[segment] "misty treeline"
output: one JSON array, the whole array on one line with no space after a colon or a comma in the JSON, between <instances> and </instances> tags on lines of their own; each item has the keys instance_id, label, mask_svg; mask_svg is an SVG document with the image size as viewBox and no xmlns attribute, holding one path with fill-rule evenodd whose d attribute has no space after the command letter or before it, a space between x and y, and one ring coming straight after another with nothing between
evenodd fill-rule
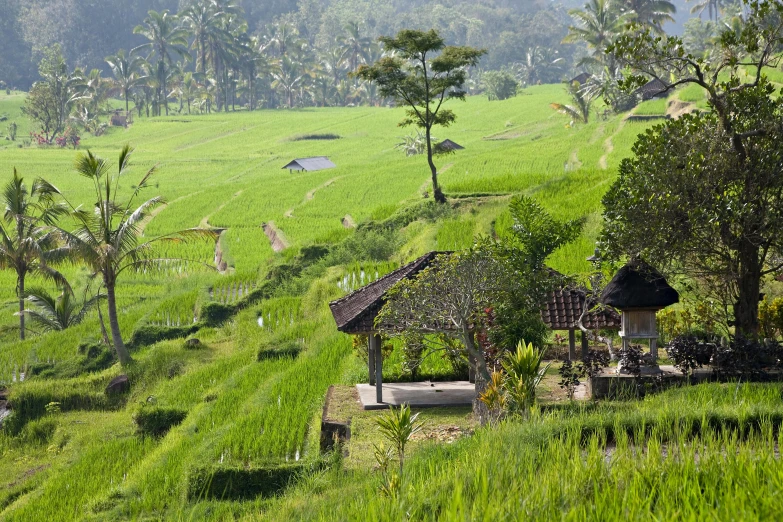
<instances>
[{"instance_id":1,"label":"misty treeline","mask_svg":"<svg viewBox=\"0 0 783 522\"><path fill-rule=\"evenodd\" d=\"M55 134L64 130L64 123L76 110L79 121L89 132L99 114L106 114L109 98L123 98L126 110L134 110L138 116L280 107L372 105L383 103L373 85L350 74L362 64L376 62L385 52L376 38L405 28L436 29L449 44L470 46L487 50L479 65L470 69L465 87L471 93L486 91L493 100L514 94L517 85L560 82L585 69L614 85L620 64L604 51L632 20L660 30L677 9L669 0L491 0L476 1L413 0L0 0L0 29L4 38L0 59L0 86L28 89L35 83L47 83L51 88L40 87L41 114L54 122Z\"/></svg>"},{"instance_id":2,"label":"misty treeline","mask_svg":"<svg viewBox=\"0 0 783 522\"><path fill-rule=\"evenodd\" d=\"M106 78L112 77L112 68L104 59L122 50L147 61L138 65L137 76L153 77L167 88L179 82L189 71L200 88L214 91L210 110L232 106L342 105L374 102L372 92L346 74L357 66L381 55L377 37L396 33L401 28L437 29L449 44L468 45L489 50L480 67L484 70L517 67L520 81L559 82L578 60L579 46L561 43L572 21L567 11L581 2L573 0L558 4L545 0L510 1L498 0L481 2L413 0L271 0L0 0L0 30L4 36L0 60L0 78L6 85L26 90L39 79L38 66L48 47L59 43L67 67L84 71L99 69ZM146 37L153 33L168 40L163 58L155 44L136 49L151 41ZM162 23L151 18L149 11L167 15ZM154 101L152 94L143 104L151 108ZM144 93L136 93L132 101L141 101Z\"/></svg>"}]
</instances>

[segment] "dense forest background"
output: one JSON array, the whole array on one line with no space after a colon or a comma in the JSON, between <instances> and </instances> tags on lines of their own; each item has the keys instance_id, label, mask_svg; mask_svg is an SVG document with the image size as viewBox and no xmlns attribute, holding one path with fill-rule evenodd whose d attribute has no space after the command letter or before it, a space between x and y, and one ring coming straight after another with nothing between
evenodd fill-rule
<instances>
[{"instance_id":1,"label":"dense forest background","mask_svg":"<svg viewBox=\"0 0 783 522\"><path fill-rule=\"evenodd\" d=\"M584 0L478 0L472 1L446 0L239 0L248 34L261 37L270 32L273 23L289 22L314 47L323 48L343 36L345 25L358 22L362 36L374 39L381 35L390 35L402 28L437 28L449 43L486 48L488 52L481 65L485 70L496 69L526 60L531 50L537 48L551 60L561 56L570 69L585 52L583 45L561 43L573 21L568 14L569 9L582 6ZM45 48L56 43L60 44L69 68L96 69L110 72L104 58L120 49L129 50L145 42L144 37L133 33L133 27L142 24L149 10L178 12L193 2L185 0L0 0L0 33L3 37L0 55L0 77L7 85L26 90L39 78L38 66ZM667 23L666 32L677 33L681 31L682 22L690 16L685 0L675 0L677 23Z\"/></svg>"}]
</instances>

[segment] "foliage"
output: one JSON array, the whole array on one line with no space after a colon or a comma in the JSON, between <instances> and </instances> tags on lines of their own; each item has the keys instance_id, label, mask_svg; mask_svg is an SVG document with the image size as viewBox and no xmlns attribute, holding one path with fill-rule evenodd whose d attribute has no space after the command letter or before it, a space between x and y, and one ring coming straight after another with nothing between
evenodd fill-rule
<instances>
[{"instance_id":1,"label":"foliage","mask_svg":"<svg viewBox=\"0 0 783 522\"><path fill-rule=\"evenodd\" d=\"M706 339L697 337L696 335L691 334L673 338L666 346L666 350L669 358L673 361L675 366L684 374L689 376L693 375L694 370L710 363L719 343L714 339Z\"/></svg>"},{"instance_id":2,"label":"foliage","mask_svg":"<svg viewBox=\"0 0 783 522\"><path fill-rule=\"evenodd\" d=\"M305 465L298 463L292 463L248 468L243 466L214 466L198 467L190 471L188 478L188 497L195 501L208 499L225 501L230 500L252 500L259 497L271 497L283 493L305 470Z\"/></svg>"},{"instance_id":3,"label":"foliage","mask_svg":"<svg viewBox=\"0 0 783 522\"><path fill-rule=\"evenodd\" d=\"M81 304L77 302L70 287L65 287L59 296L53 296L43 289L39 288L32 289L26 292L26 300L33 308L26 308L23 313L27 315L35 325L39 327L41 332L60 331L79 324L92 307L97 306L99 302L104 296L99 294L89 299L85 299Z\"/></svg>"},{"instance_id":4,"label":"foliage","mask_svg":"<svg viewBox=\"0 0 783 522\"><path fill-rule=\"evenodd\" d=\"M773 369L779 371L783 357L783 343L771 340L760 341L753 339L748 339L741 336L735 336L727 343L722 343L715 345L715 349L712 359L713 372L720 376L731 378L762 380L769 378Z\"/></svg>"},{"instance_id":5,"label":"foliage","mask_svg":"<svg viewBox=\"0 0 783 522\"><path fill-rule=\"evenodd\" d=\"M473 360L477 371L485 380L489 380L490 374L485 360L475 340L475 329L486 309L495 304L508 289L510 284L506 266L484 247L477 245L469 250L452 254L440 255L414 279L404 279L386 293L386 303L376 319L376 326L389 336L398 336L404 332L421 335L432 334L444 334L460 339L466 351Z\"/></svg>"},{"instance_id":6,"label":"foliage","mask_svg":"<svg viewBox=\"0 0 783 522\"><path fill-rule=\"evenodd\" d=\"M163 436L172 428L180 424L184 420L187 415L187 411L173 408L165 408L157 406L148 406L146 405L134 414L133 419L137 427L137 434L158 438Z\"/></svg>"},{"instance_id":7,"label":"foliage","mask_svg":"<svg viewBox=\"0 0 783 522\"><path fill-rule=\"evenodd\" d=\"M760 331L765 338L774 338L777 336L783 336L783 298L779 297L773 300L765 299L759 305L759 311Z\"/></svg>"},{"instance_id":8,"label":"foliage","mask_svg":"<svg viewBox=\"0 0 783 522\"><path fill-rule=\"evenodd\" d=\"M25 340L25 312L24 300L26 296L25 281L27 276L35 274L51 279L69 290L67 281L62 274L49 265L65 259L69 251L59 245L57 234L50 228L64 212L64 208L53 201L58 190L42 179L36 179L29 189L14 168L13 178L4 188L2 198L4 212L0 221L0 268L12 268L16 274L16 294L19 304L19 323L20 339Z\"/></svg>"},{"instance_id":9,"label":"foliage","mask_svg":"<svg viewBox=\"0 0 783 522\"><path fill-rule=\"evenodd\" d=\"M411 410L409 405L403 405L396 410L391 406L388 412L376 420L380 432L389 443L395 452L399 465L399 475L402 476L404 467L405 455L405 449L412 436L421 431L423 427L423 423L417 420L420 413L411 414Z\"/></svg>"},{"instance_id":10,"label":"foliage","mask_svg":"<svg viewBox=\"0 0 783 522\"><path fill-rule=\"evenodd\" d=\"M776 171L782 153L780 132L783 102L763 71L777 64L776 51L783 40L781 33L783 9L777 2L746 2L748 16L738 32L727 28L721 35L718 54L705 59L685 52L680 37L659 38L646 30L620 38L614 47L637 73L624 83L630 88L645 81L643 74L660 79L669 89L686 84L698 85L709 96L709 114L691 114L666 123L646 133L634 146L634 158L623 161L618 179L605 197L605 226L602 239L610 257L617 258L632 253L666 261L670 268L699 280L726 309L733 308L736 331L750 337L758 334L758 300L761 278L780 269L777 258L783 249L779 234L772 232L783 225L780 196L783 181ZM746 79L740 69L740 64L754 64L754 75Z\"/></svg>"},{"instance_id":11,"label":"foliage","mask_svg":"<svg viewBox=\"0 0 783 522\"><path fill-rule=\"evenodd\" d=\"M547 363L542 369L544 351L535 348L532 343L518 342L516 350L506 352L501 360L502 372L494 372L485 389L478 398L489 408L491 417L497 417L504 414L520 415L524 417L528 416L536 401L536 389L546 373L551 363Z\"/></svg>"},{"instance_id":12,"label":"foliage","mask_svg":"<svg viewBox=\"0 0 783 522\"><path fill-rule=\"evenodd\" d=\"M482 80L487 96L490 101L503 100L516 96L518 88L518 82L510 72L501 70L502 71L489 71L482 74Z\"/></svg>"},{"instance_id":13,"label":"foliage","mask_svg":"<svg viewBox=\"0 0 783 522\"><path fill-rule=\"evenodd\" d=\"M642 368L645 364L644 354L641 346L629 343L618 351L618 367L623 372L634 376L638 379L641 376Z\"/></svg>"},{"instance_id":14,"label":"foliage","mask_svg":"<svg viewBox=\"0 0 783 522\"><path fill-rule=\"evenodd\" d=\"M452 99L464 100L466 93L463 89L467 76L466 68L477 64L484 51L465 46L446 46L443 38L433 29L428 32L413 30L402 30L394 37L384 37L380 39L388 52L394 52L395 56L386 56L371 66L363 65L356 72L357 77L377 85L382 96L391 98L398 104L406 107L406 118L401 122L400 126L415 125L425 131L428 161L431 173L434 199L441 204L446 201L438 183L437 170L433 162L432 128L436 125L448 127L456 120L456 115L450 109L442 109L443 102ZM434 53L441 53L433 58Z\"/></svg>"},{"instance_id":15,"label":"foliage","mask_svg":"<svg viewBox=\"0 0 783 522\"><path fill-rule=\"evenodd\" d=\"M159 197L152 197L134 210L132 205L140 192L148 186L155 171L154 167L145 174L124 206L117 202L118 179L129 171L132 150L127 144L120 153L117 174L110 174L110 165L104 160L88 152L77 159L76 170L82 176L91 180L98 198L93 213L69 203L71 215L78 226L73 233L60 229L72 252L92 270L94 276L100 276L107 293L107 304L112 340L120 362L125 365L131 359L121 335L117 314L115 290L118 277L125 271L139 271L163 266L178 258L162 257L156 249L159 243L180 243L198 239L215 238L214 232L196 228L184 230L156 237L140 243L139 238L141 234L140 224L153 209L165 201Z\"/></svg>"},{"instance_id":16,"label":"foliage","mask_svg":"<svg viewBox=\"0 0 783 522\"><path fill-rule=\"evenodd\" d=\"M577 80L566 85L567 91L573 102L571 105L567 104L554 103L550 104L552 108L563 114L571 118L571 126L576 122L587 123L589 122L590 113L595 94L593 91L584 88Z\"/></svg>"},{"instance_id":17,"label":"foliage","mask_svg":"<svg viewBox=\"0 0 783 522\"><path fill-rule=\"evenodd\" d=\"M566 391L566 394L569 400L573 400L576 389L581 383L580 378L584 377L584 367L580 364L575 364L569 359L567 359L562 362L561 366L558 370L561 379L558 384L560 388Z\"/></svg>"},{"instance_id":18,"label":"foliage","mask_svg":"<svg viewBox=\"0 0 783 522\"><path fill-rule=\"evenodd\" d=\"M504 299L494 299L494 318L490 333L490 340L501 349L512 349L522 337L536 345L542 345L549 333L541 318L540 307L550 290L564 282L545 265L548 258L560 248L574 241L583 226L582 220L578 219L561 222L555 219L536 201L526 196L514 196L509 205L512 222L509 229L501 231L496 254L507 262L514 275L515 285Z\"/></svg>"}]
</instances>

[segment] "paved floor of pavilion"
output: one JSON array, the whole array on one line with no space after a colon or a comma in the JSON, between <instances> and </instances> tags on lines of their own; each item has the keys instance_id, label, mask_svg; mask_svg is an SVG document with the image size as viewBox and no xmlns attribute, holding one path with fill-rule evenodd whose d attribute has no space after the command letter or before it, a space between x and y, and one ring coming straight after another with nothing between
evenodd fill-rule
<instances>
[{"instance_id":1,"label":"paved floor of pavilion","mask_svg":"<svg viewBox=\"0 0 783 522\"><path fill-rule=\"evenodd\" d=\"M466 381L457 381L455 382L430 382L392 383L383 383L382 387L383 395L383 403L376 402L376 386L367 384L360 384L356 386L364 410L386 409L390 406L398 406L405 404L418 408L458 406L471 406L475 393L475 385Z\"/></svg>"}]
</instances>

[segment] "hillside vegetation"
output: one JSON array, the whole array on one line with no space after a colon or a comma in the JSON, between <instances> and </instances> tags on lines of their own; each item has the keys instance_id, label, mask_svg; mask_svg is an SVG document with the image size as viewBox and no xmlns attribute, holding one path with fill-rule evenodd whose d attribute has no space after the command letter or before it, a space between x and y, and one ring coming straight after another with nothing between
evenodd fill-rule
<instances>
[{"instance_id":1,"label":"hillside vegetation","mask_svg":"<svg viewBox=\"0 0 783 522\"><path fill-rule=\"evenodd\" d=\"M0 438L1 468L0 505L7 520L162 517L192 511L192 516L219 519L226 513L256 513L264 502L204 501L187 486L202 465L253 467L303 462L316 466L319 410L328 384L352 384L364 379L364 363L351 353L350 338L336 332L326 303L430 249L453 249L469 246L475 236L509 225L505 202L511 193L531 194L556 216L588 218L583 238L557 255L553 266L567 273L584 273L597 234L600 199L638 132L651 124L627 121L623 115L572 127L547 104L565 97L561 86L538 86L502 103L474 97L454 107L460 115L456 125L437 134L462 144L466 149L438 159L449 207L434 211L423 195L429 188L426 161L420 156L407 157L394 147L404 131L395 127L402 109L374 108L310 109L148 119L83 142L81 146L111 160L126 142L136 147L135 174L157 165L160 173L149 195L162 194L169 203L145 225L148 236L200 225L226 229L218 243L228 270L220 274L196 262L213 263L216 247L206 243L185 247L184 255L195 262L178 264L162 272L130 275L117 287L122 329L134 348L130 397L108 400L102 390L121 369L84 344L99 338L97 314L64 332L17 341L12 330L2 335L0 379L10 383L26 371L27 380L11 385L11 402L25 405L26 418L16 418ZM91 203L89 185L73 172L74 150L5 147L0 153L5 171L15 166L27 180L41 175L59 187L72 203ZM137 435L134 420L148 411L165 411L178 421L156 438ZM280 170L291 158L328 155L338 168L311 173ZM14 275L2 273L2 324L13 325ZM181 339L156 342L156 328L200 338L200 348L188 349ZM262 227L272 225L287 247L276 254ZM326 258L308 260L308 245L333 245ZM361 226L372 221L389 223L397 231L369 233ZM401 364L395 355L385 367L389 380L400 377ZM87 274L79 267L63 267L68 276L82 285ZM436 378L445 363L433 361L421 371ZM128 195L136 174L120 190ZM339 139L312 139L324 134L337 135ZM205 316L217 308L224 317Z\"/></svg>"}]
</instances>

